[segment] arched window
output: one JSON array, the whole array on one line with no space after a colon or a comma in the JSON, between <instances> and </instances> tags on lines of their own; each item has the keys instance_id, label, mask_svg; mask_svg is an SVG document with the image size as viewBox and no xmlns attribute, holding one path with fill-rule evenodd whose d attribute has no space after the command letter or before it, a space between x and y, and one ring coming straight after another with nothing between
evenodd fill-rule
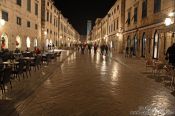
<instances>
[{"instance_id":1,"label":"arched window","mask_svg":"<svg viewBox=\"0 0 175 116\"><path fill-rule=\"evenodd\" d=\"M27 37L26 42L27 48L30 48L31 42L29 37Z\"/></svg>"},{"instance_id":2,"label":"arched window","mask_svg":"<svg viewBox=\"0 0 175 116\"><path fill-rule=\"evenodd\" d=\"M161 10L161 0L154 0L154 13L160 12Z\"/></svg>"},{"instance_id":3,"label":"arched window","mask_svg":"<svg viewBox=\"0 0 175 116\"><path fill-rule=\"evenodd\" d=\"M22 44L21 41L21 37L18 35L16 38L16 43L15 41L16 45L16 48L21 48Z\"/></svg>"},{"instance_id":4,"label":"arched window","mask_svg":"<svg viewBox=\"0 0 175 116\"><path fill-rule=\"evenodd\" d=\"M50 40L46 39L46 47L50 46L49 45L49 41Z\"/></svg>"},{"instance_id":5,"label":"arched window","mask_svg":"<svg viewBox=\"0 0 175 116\"><path fill-rule=\"evenodd\" d=\"M135 34L134 39L134 55L136 55L138 44L137 34L136 36Z\"/></svg>"},{"instance_id":6,"label":"arched window","mask_svg":"<svg viewBox=\"0 0 175 116\"><path fill-rule=\"evenodd\" d=\"M157 30L154 35L154 39L153 48L153 58L156 59L158 58L159 46L159 36L157 32Z\"/></svg>"},{"instance_id":7,"label":"arched window","mask_svg":"<svg viewBox=\"0 0 175 116\"><path fill-rule=\"evenodd\" d=\"M1 37L1 48L6 49L8 49L8 37L6 33L3 33Z\"/></svg>"},{"instance_id":8,"label":"arched window","mask_svg":"<svg viewBox=\"0 0 175 116\"><path fill-rule=\"evenodd\" d=\"M37 39L34 39L34 47L37 47L38 46L38 42Z\"/></svg>"},{"instance_id":9,"label":"arched window","mask_svg":"<svg viewBox=\"0 0 175 116\"><path fill-rule=\"evenodd\" d=\"M146 40L146 35L144 31L142 38L142 57L145 57L146 53L146 42L147 38Z\"/></svg>"},{"instance_id":10,"label":"arched window","mask_svg":"<svg viewBox=\"0 0 175 116\"><path fill-rule=\"evenodd\" d=\"M50 45L54 44L53 43L52 40L49 41Z\"/></svg>"}]
</instances>

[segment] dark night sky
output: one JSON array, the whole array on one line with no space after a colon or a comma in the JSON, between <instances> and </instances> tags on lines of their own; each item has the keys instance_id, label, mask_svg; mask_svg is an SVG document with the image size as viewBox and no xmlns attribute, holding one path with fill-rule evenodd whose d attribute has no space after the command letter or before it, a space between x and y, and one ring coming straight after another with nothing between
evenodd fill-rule
<instances>
[{"instance_id":1,"label":"dark night sky","mask_svg":"<svg viewBox=\"0 0 175 116\"><path fill-rule=\"evenodd\" d=\"M69 21L77 31L81 34L86 34L86 24L87 20L92 20L94 26L95 19L98 18L103 18L107 13L115 2L117 0L55 0L55 4L58 9L61 10L61 11L64 16L64 17L68 18Z\"/></svg>"}]
</instances>

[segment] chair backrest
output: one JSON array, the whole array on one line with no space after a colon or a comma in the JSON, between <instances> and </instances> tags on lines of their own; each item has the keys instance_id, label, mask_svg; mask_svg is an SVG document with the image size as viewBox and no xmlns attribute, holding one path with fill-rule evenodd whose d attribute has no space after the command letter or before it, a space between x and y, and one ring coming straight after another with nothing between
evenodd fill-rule
<instances>
[{"instance_id":1,"label":"chair backrest","mask_svg":"<svg viewBox=\"0 0 175 116\"><path fill-rule=\"evenodd\" d=\"M164 68L167 72L173 71L173 67L171 65L167 64L166 64Z\"/></svg>"},{"instance_id":2,"label":"chair backrest","mask_svg":"<svg viewBox=\"0 0 175 116\"><path fill-rule=\"evenodd\" d=\"M2 64L0 64L0 69L1 71L4 67L4 65Z\"/></svg>"},{"instance_id":3,"label":"chair backrest","mask_svg":"<svg viewBox=\"0 0 175 116\"><path fill-rule=\"evenodd\" d=\"M35 58L35 61L36 65L39 65L40 61L40 56L37 55Z\"/></svg>"},{"instance_id":4,"label":"chair backrest","mask_svg":"<svg viewBox=\"0 0 175 116\"><path fill-rule=\"evenodd\" d=\"M0 82L2 80L3 72L4 71L3 67L0 67ZM0 66L1 66L1 65L0 64Z\"/></svg>"},{"instance_id":5,"label":"chair backrest","mask_svg":"<svg viewBox=\"0 0 175 116\"><path fill-rule=\"evenodd\" d=\"M157 64L157 69L163 69L165 66L165 64L161 63L159 64Z\"/></svg>"},{"instance_id":6,"label":"chair backrest","mask_svg":"<svg viewBox=\"0 0 175 116\"><path fill-rule=\"evenodd\" d=\"M25 69L29 70L30 68L30 62L26 61L24 61L24 65L23 69Z\"/></svg>"},{"instance_id":7,"label":"chair backrest","mask_svg":"<svg viewBox=\"0 0 175 116\"><path fill-rule=\"evenodd\" d=\"M46 55L47 61L50 61L51 57L51 55L49 54Z\"/></svg>"},{"instance_id":8,"label":"chair backrest","mask_svg":"<svg viewBox=\"0 0 175 116\"><path fill-rule=\"evenodd\" d=\"M12 72L12 68L10 67L6 67L3 72L3 74L2 79L3 83L8 83L10 81Z\"/></svg>"},{"instance_id":9,"label":"chair backrest","mask_svg":"<svg viewBox=\"0 0 175 116\"><path fill-rule=\"evenodd\" d=\"M19 62L17 70L21 72L21 70L22 72L25 65L25 63L23 59L20 59Z\"/></svg>"},{"instance_id":10,"label":"chair backrest","mask_svg":"<svg viewBox=\"0 0 175 116\"><path fill-rule=\"evenodd\" d=\"M147 59L146 64L147 65L153 65L154 63L152 59Z\"/></svg>"},{"instance_id":11,"label":"chair backrest","mask_svg":"<svg viewBox=\"0 0 175 116\"><path fill-rule=\"evenodd\" d=\"M42 56L38 55L38 60L40 65L42 62Z\"/></svg>"}]
</instances>

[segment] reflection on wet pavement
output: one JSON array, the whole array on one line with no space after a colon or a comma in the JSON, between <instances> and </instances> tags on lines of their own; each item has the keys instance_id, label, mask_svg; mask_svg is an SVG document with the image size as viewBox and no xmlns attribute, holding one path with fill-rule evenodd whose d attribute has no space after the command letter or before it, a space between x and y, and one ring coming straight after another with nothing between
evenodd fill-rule
<instances>
[{"instance_id":1,"label":"reflection on wet pavement","mask_svg":"<svg viewBox=\"0 0 175 116\"><path fill-rule=\"evenodd\" d=\"M119 116L140 115L163 116L167 113L168 114L175 115L175 97L170 94L171 91L164 87L160 84L155 82L150 79L146 78L142 75L137 73L118 62L114 61L107 57L103 57L98 54L96 55L91 55L87 54L83 55L78 53L75 53L67 59L61 66L57 68L49 79L45 81L43 85L30 97L16 110L22 115L27 116L75 116Z\"/></svg>"}]
</instances>

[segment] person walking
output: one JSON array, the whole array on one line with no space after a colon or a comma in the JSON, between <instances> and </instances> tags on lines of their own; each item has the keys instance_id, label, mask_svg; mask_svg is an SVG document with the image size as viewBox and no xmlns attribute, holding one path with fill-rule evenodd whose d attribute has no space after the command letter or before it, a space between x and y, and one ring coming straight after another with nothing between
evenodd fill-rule
<instances>
[{"instance_id":1,"label":"person walking","mask_svg":"<svg viewBox=\"0 0 175 116\"><path fill-rule=\"evenodd\" d=\"M53 42L52 47L52 49L55 49L55 46Z\"/></svg>"},{"instance_id":2,"label":"person walking","mask_svg":"<svg viewBox=\"0 0 175 116\"><path fill-rule=\"evenodd\" d=\"M87 45L83 44L81 46L81 53L84 54L86 46Z\"/></svg>"},{"instance_id":3,"label":"person walking","mask_svg":"<svg viewBox=\"0 0 175 116\"><path fill-rule=\"evenodd\" d=\"M173 43L172 46L170 46L167 50L166 55L166 59L168 59L170 65L171 63L175 68L175 43Z\"/></svg>"},{"instance_id":4,"label":"person walking","mask_svg":"<svg viewBox=\"0 0 175 116\"><path fill-rule=\"evenodd\" d=\"M102 56L104 53L105 45L101 45L100 47L101 53Z\"/></svg>"},{"instance_id":5,"label":"person walking","mask_svg":"<svg viewBox=\"0 0 175 116\"><path fill-rule=\"evenodd\" d=\"M129 47L126 47L125 52L125 57L128 57L129 51Z\"/></svg>"},{"instance_id":6,"label":"person walking","mask_svg":"<svg viewBox=\"0 0 175 116\"><path fill-rule=\"evenodd\" d=\"M108 54L108 49L109 51L108 45L105 45L106 57Z\"/></svg>"},{"instance_id":7,"label":"person walking","mask_svg":"<svg viewBox=\"0 0 175 116\"><path fill-rule=\"evenodd\" d=\"M134 47L132 47L134 46L130 47L130 57L132 57L134 53Z\"/></svg>"},{"instance_id":8,"label":"person walking","mask_svg":"<svg viewBox=\"0 0 175 116\"><path fill-rule=\"evenodd\" d=\"M94 54L98 53L97 52L98 46L95 42L94 47Z\"/></svg>"},{"instance_id":9,"label":"person walking","mask_svg":"<svg viewBox=\"0 0 175 116\"><path fill-rule=\"evenodd\" d=\"M91 52L91 46L92 48L91 44L88 44L88 49L90 55Z\"/></svg>"}]
</instances>

